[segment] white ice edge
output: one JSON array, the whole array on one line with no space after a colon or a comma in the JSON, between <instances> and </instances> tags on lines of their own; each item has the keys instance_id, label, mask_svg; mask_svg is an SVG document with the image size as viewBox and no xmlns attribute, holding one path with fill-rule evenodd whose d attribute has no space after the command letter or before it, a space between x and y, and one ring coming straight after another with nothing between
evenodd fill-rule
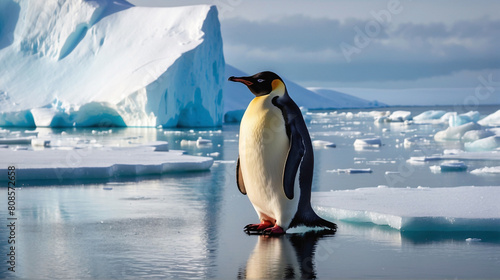
<instances>
[{"instance_id":1,"label":"white ice edge","mask_svg":"<svg viewBox=\"0 0 500 280\"><path fill-rule=\"evenodd\" d=\"M0 161L0 172L7 174L7 166L16 166L16 180L64 180L87 179L100 179L120 177L128 177L148 175L158 175L166 173L199 171L208 170L213 164L213 158L186 155L181 151L155 151L156 146L142 146L129 148L111 148L95 149L89 148L65 150L55 149L46 149L37 151L27 150L15 150L6 149L2 151L2 157ZM6 176L0 180L8 180Z\"/></svg>"},{"instance_id":2,"label":"white ice edge","mask_svg":"<svg viewBox=\"0 0 500 280\"><path fill-rule=\"evenodd\" d=\"M365 188L353 190L347 190L328 192L314 192L312 196L312 204L316 212L324 218L359 223L369 223L390 227L402 231L487 231L500 232L500 205L498 201L500 197L500 186L494 187L471 187L437 188Z\"/></svg>"}]
</instances>

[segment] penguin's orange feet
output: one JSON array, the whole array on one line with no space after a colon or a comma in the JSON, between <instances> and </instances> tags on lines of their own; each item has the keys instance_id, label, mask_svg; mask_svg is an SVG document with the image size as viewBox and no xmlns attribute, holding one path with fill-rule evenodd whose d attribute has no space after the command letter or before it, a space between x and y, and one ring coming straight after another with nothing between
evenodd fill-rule
<instances>
[{"instance_id":1,"label":"penguin's orange feet","mask_svg":"<svg viewBox=\"0 0 500 280\"><path fill-rule=\"evenodd\" d=\"M260 224L250 224L244 227L244 229L245 233L250 234L261 234L263 230L273 227L274 224L269 221L263 220L262 221Z\"/></svg>"},{"instance_id":2,"label":"penguin's orange feet","mask_svg":"<svg viewBox=\"0 0 500 280\"><path fill-rule=\"evenodd\" d=\"M266 228L268 229L263 230L262 234L268 236L276 236L285 234L286 232L283 228L277 225L273 226L275 227Z\"/></svg>"}]
</instances>

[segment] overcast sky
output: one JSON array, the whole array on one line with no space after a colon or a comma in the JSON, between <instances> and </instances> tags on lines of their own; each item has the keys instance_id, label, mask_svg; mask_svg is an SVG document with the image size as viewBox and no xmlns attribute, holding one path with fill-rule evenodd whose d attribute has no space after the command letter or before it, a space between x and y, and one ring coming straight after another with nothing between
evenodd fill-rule
<instances>
[{"instance_id":1,"label":"overcast sky","mask_svg":"<svg viewBox=\"0 0 500 280\"><path fill-rule=\"evenodd\" d=\"M500 1L428 1L392 0L328 1L324 0L302 1L251 1L235 0L197 1L136 0L130 2L140 5L216 4L219 10L222 27L226 62L248 73L253 73L265 70L272 70L304 86L315 86L339 88L475 88L480 77L500 82L500 7Z\"/></svg>"}]
</instances>

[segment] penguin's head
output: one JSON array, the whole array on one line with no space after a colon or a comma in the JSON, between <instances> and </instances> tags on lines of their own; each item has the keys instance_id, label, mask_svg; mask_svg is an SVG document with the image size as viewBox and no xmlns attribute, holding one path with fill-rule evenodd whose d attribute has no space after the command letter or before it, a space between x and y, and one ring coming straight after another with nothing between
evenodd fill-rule
<instances>
[{"instance_id":1,"label":"penguin's head","mask_svg":"<svg viewBox=\"0 0 500 280\"><path fill-rule=\"evenodd\" d=\"M281 90L279 91L285 92L285 86L283 80L276 74L272 72L268 71L264 71L256 74L252 76L242 77L236 77L232 76L227 80L235 82L240 82L246 85L252 93L256 96L261 96L266 95L276 90Z\"/></svg>"}]
</instances>

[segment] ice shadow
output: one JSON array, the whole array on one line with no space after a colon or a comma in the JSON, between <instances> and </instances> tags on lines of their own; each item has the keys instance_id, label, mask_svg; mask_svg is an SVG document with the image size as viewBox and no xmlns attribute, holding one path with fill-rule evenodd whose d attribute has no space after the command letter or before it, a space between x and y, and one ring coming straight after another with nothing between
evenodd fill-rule
<instances>
[{"instance_id":1,"label":"ice shadow","mask_svg":"<svg viewBox=\"0 0 500 280\"><path fill-rule=\"evenodd\" d=\"M386 226L369 223L360 223L340 221L335 221L339 226L339 230L346 234L355 236L377 242L382 242L386 244L390 244L397 247L410 245L411 246L418 246L430 244L448 243L452 242L459 243L484 243L500 245L500 232L496 231L485 231L463 230L446 231L442 230L422 230L402 231Z\"/></svg>"},{"instance_id":2,"label":"ice shadow","mask_svg":"<svg viewBox=\"0 0 500 280\"><path fill-rule=\"evenodd\" d=\"M401 234L403 244L421 245L433 243L459 242L480 243L486 243L500 245L500 232L488 231L408 231L410 232L403 231Z\"/></svg>"},{"instance_id":3,"label":"ice shadow","mask_svg":"<svg viewBox=\"0 0 500 280\"><path fill-rule=\"evenodd\" d=\"M313 230L303 233L298 233L288 234L278 237L258 236L257 242L247 261L246 266L239 269L237 279L312 279L316 278L315 262L317 258L315 254L317 250L318 241L324 238L332 237L335 233L329 230L324 230L318 231ZM327 254L331 255L334 251L328 246L321 246L325 249Z\"/></svg>"}]
</instances>

